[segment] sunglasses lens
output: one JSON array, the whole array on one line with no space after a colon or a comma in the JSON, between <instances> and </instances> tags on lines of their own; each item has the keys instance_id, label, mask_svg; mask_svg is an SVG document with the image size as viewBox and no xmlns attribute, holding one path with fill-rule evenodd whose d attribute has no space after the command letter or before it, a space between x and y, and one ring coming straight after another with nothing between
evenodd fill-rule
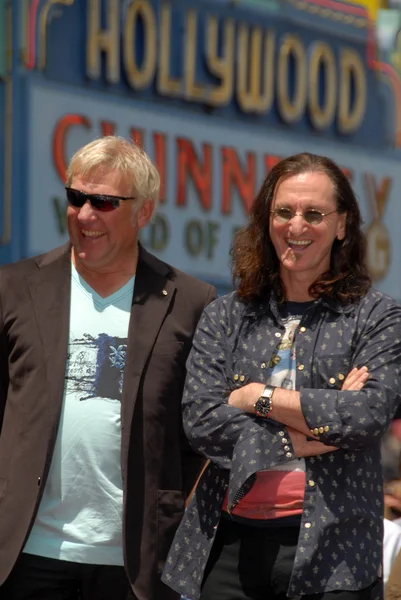
<instances>
[{"instance_id":1,"label":"sunglasses lens","mask_svg":"<svg viewBox=\"0 0 401 600\"><path fill-rule=\"evenodd\" d=\"M86 202L86 198L84 194L82 194L79 190L71 189L67 189L66 191L67 199L68 203L72 206L76 208L81 208L84 204Z\"/></svg>"},{"instance_id":2,"label":"sunglasses lens","mask_svg":"<svg viewBox=\"0 0 401 600\"><path fill-rule=\"evenodd\" d=\"M98 211L103 212L108 212L114 210L119 207L119 198L114 199L105 197L101 195L93 194L86 194L78 190L68 188L66 191L68 203L75 208L82 208L88 200L93 208Z\"/></svg>"},{"instance_id":3,"label":"sunglasses lens","mask_svg":"<svg viewBox=\"0 0 401 600\"><path fill-rule=\"evenodd\" d=\"M117 198L116 200L106 199L93 195L88 198L90 201L93 208L98 211L103 212L107 212L112 211L119 207L119 201Z\"/></svg>"},{"instance_id":4,"label":"sunglasses lens","mask_svg":"<svg viewBox=\"0 0 401 600\"><path fill-rule=\"evenodd\" d=\"M323 218L323 214L319 211L315 210L308 210L303 214L304 218L307 222L308 223L312 225L317 225L321 223Z\"/></svg>"},{"instance_id":5,"label":"sunglasses lens","mask_svg":"<svg viewBox=\"0 0 401 600\"><path fill-rule=\"evenodd\" d=\"M274 214L277 220L283 223L290 221L294 215L290 209L286 208L282 207L284 208L279 208L274 211Z\"/></svg>"}]
</instances>

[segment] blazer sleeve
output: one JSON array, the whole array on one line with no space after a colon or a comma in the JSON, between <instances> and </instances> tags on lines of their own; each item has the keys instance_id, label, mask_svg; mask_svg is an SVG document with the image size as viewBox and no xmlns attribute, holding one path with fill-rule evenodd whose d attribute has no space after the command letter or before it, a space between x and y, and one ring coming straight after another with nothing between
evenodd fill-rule
<instances>
[{"instance_id":1,"label":"blazer sleeve","mask_svg":"<svg viewBox=\"0 0 401 600\"><path fill-rule=\"evenodd\" d=\"M206 461L205 457L195 452L191 447L182 428L181 433L181 442L182 464L183 487L186 497L190 495L202 472L205 466ZM204 308L217 298L217 292L214 286L209 285L203 300L200 304L200 312L202 312Z\"/></svg>"},{"instance_id":2,"label":"blazer sleeve","mask_svg":"<svg viewBox=\"0 0 401 600\"><path fill-rule=\"evenodd\" d=\"M3 287L0 275L0 434L3 420L7 397L7 393L9 381L8 366L8 347L3 314L2 295Z\"/></svg>"},{"instance_id":3,"label":"blazer sleeve","mask_svg":"<svg viewBox=\"0 0 401 600\"><path fill-rule=\"evenodd\" d=\"M300 390L301 405L304 416L311 429L323 424L326 428L325 432L319 435L320 440L326 444L344 448L361 449L376 443L385 432L395 413L400 400L401 386L401 307L389 298L381 296L371 309L362 306L360 311L364 318L357 329L357 335L353 357L353 366L358 367L366 366L369 371L369 380L359 392L324 389L310 389L304 388Z\"/></svg>"},{"instance_id":4,"label":"blazer sleeve","mask_svg":"<svg viewBox=\"0 0 401 600\"><path fill-rule=\"evenodd\" d=\"M222 298L208 306L204 312L199 323L187 363L187 374L183 398L183 419L185 433L193 449L224 469L232 469L235 462L240 469L244 459L252 473L294 459L293 448L283 426L247 413L229 405L227 401L230 392L226 374L226 358L228 354L228 343L227 321ZM290 452L283 452L283 438L290 448Z\"/></svg>"}]
</instances>

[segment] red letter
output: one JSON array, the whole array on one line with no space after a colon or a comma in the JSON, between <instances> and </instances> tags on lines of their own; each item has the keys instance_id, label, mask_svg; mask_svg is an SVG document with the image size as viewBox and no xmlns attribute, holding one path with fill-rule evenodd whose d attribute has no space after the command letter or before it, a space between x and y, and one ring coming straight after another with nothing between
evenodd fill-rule
<instances>
[{"instance_id":1,"label":"red letter","mask_svg":"<svg viewBox=\"0 0 401 600\"><path fill-rule=\"evenodd\" d=\"M222 214L231 214L231 205L232 183L236 185L246 213L248 214L254 199L255 191L255 156L252 152L247 153L247 169L245 173L243 172L237 155L235 149L224 147L222 149L223 162L222 181Z\"/></svg>"},{"instance_id":2,"label":"red letter","mask_svg":"<svg viewBox=\"0 0 401 600\"><path fill-rule=\"evenodd\" d=\"M130 128L130 135L133 142L137 145L142 148L143 146L143 130L134 128Z\"/></svg>"},{"instance_id":3,"label":"red letter","mask_svg":"<svg viewBox=\"0 0 401 600\"><path fill-rule=\"evenodd\" d=\"M160 189L160 203L162 203L166 200L165 194L167 177L166 162L166 137L164 133L155 132L153 135L155 151L155 163L157 168L160 175L161 182Z\"/></svg>"},{"instance_id":4,"label":"red letter","mask_svg":"<svg viewBox=\"0 0 401 600\"><path fill-rule=\"evenodd\" d=\"M266 173L267 175L271 170L272 168L278 164L278 163L283 158L275 155L265 155L264 158Z\"/></svg>"},{"instance_id":5,"label":"red letter","mask_svg":"<svg viewBox=\"0 0 401 600\"><path fill-rule=\"evenodd\" d=\"M196 156L192 143L188 140L181 138L177 138L178 155L177 160L177 197L176 202L177 206L186 206L186 189L187 175L190 174L199 196L202 207L205 211L210 210L211 206L212 162L212 150L210 144L203 144L203 162L201 165Z\"/></svg>"},{"instance_id":6,"label":"red letter","mask_svg":"<svg viewBox=\"0 0 401 600\"><path fill-rule=\"evenodd\" d=\"M102 134L104 136L111 136L115 135L115 132L116 128L115 123L105 121L101 121L100 126L101 124Z\"/></svg>"},{"instance_id":7,"label":"red letter","mask_svg":"<svg viewBox=\"0 0 401 600\"><path fill-rule=\"evenodd\" d=\"M83 115L69 114L61 118L58 122L55 128L53 138L53 159L58 174L63 184L66 182L66 171L67 165L65 157L65 145L66 135L70 127L75 126L82 126L87 129L91 129L91 121Z\"/></svg>"}]
</instances>

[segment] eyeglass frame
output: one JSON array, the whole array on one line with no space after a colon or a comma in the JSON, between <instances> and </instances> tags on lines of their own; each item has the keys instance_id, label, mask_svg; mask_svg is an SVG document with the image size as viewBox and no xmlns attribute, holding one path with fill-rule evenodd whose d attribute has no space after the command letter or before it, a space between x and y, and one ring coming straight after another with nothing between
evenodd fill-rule
<instances>
[{"instance_id":1,"label":"eyeglass frame","mask_svg":"<svg viewBox=\"0 0 401 600\"><path fill-rule=\"evenodd\" d=\"M106 194L88 193L82 191L68 186L64 186L67 193L67 200L70 206L80 209L89 201L93 209L102 212L110 212L117 209L120 205L119 201L132 200L138 199L136 196L131 197L110 195ZM68 196L68 192L72 192L77 194L82 197L80 198L85 200L80 206L76 206L69 201ZM92 199L98 200L98 201L110 203L112 208L104 210L104 209L97 207L92 203ZM108 206L105 203L104 206Z\"/></svg>"},{"instance_id":2,"label":"eyeglass frame","mask_svg":"<svg viewBox=\"0 0 401 600\"><path fill-rule=\"evenodd\" d=\"M315 226L321 224L324 218L325 217L340 211L337 208L334 210L327 213L323 213L323 212L317 209L312 209L314 208L307 209L302 213L292 212L290 208L286 207L279 207L278 209L270 210L270 214L279 219L281 217L277 213L277 211L282 209L290 211L292 215L288 220L284 220L282 224L288 224L296 216L302 217L304 221L310 225ZM309 211L319 216L319 221L315 223L310 222L305 218L305 214Z\"/></svg>"}]
</instances>

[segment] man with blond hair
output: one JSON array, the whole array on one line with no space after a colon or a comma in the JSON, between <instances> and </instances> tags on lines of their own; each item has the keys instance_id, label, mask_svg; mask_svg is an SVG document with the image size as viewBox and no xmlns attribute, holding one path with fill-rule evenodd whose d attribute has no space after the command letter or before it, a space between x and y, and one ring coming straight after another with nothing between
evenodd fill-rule
<instances>
[{"instance_id":1,"label":"man with blond hair","mask_svg":"<svg viewBox=\"0 0 401 600\"><path fill-rule=\"evenodd\" d=\"M0 600L168 600L178 597L159 581L165 557L184 510L185 499L201 467L201 459L191 453L182 433L180 405L185 374L185 364L195 328L204 307L216 296L214 288L171 267L145 251L138 242L139 231L149 222L158 199L160 182L158 172L147 155L133 143L111 136L93 141L75 153L68 168L66 189L69 243L46 254L0 268Z\"/></svg>"}]
</instances>

